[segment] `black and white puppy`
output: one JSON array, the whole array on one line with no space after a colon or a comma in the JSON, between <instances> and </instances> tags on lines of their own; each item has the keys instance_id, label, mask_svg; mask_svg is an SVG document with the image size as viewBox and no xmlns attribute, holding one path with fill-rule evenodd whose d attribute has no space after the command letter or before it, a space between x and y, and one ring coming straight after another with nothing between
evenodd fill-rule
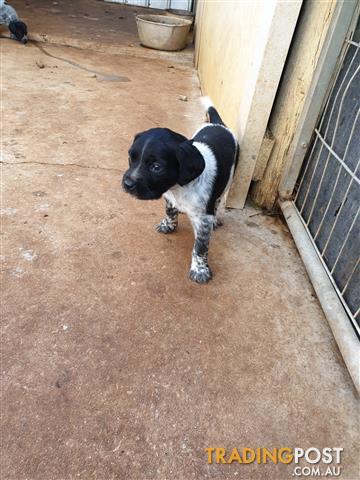
<instances>
[{"instance_id":1,"label":"black and white puppy","mask_svg":"<svg viewBox=\"0 0 360 480\"><path fill-rule=\"evenodd\" d=\"M15 9L7 4L5 0L0 0L0 25L5 25L10 29L11 38L15 39L25 44L26 44L28 40L27 35L27 27L25 23L20 20Z\"/></svg>"},{"instance_id":2,"label":"black and white puppy","mask_svg":"<svg viewBox=\"0 0 360 480\"><path fill-rule=\"evenodd\" d=\"M235 136L224 124L220 116L206 97L203 101L206 108L209 122L198 129L190 140L185 137L166 128L154 128L137 134L129 151L129 168L124 174L122 183L125 191L140 199L149 200L164 197L166 202L166 217L155 227L159 232L167 234L176 231L179 212L187 214L193 226L195 237L189 279L199 283L207 283L213 276L208 264L208 249L211 232L218 224L217 214L219 205L224 195L230 187L237 161L239 148Z\"/></svg>"}]
</instances>

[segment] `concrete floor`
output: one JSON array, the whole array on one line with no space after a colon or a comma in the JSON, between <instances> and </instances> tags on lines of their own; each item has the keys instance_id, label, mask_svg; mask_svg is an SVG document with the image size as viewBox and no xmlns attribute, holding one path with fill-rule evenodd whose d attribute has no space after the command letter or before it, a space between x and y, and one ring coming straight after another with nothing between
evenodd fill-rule
<instances>
[{"instance_id":1,"label":"concrete floor","mask_svg":"<svg viewBox=\"0 0 360 480\"><path fill-rule=\"evenodd\" d=\"M291 238L280 219L264 216L252 208L226 213L225 225L214 234L209 258L216 277L205 287L187 281L192 239L190 223L182 217L179 233L167 237L154 232L153 225L162 217L163 202L139 202L120 191L119 180L127 164L127 149L135 132L160 124L190 135L204 118L197 100L200 94L196 73L180 54L145 58L145 54L128 55L126 48L113 55L103 51L42 44L47 54L32 42L26 46L1 38L3 76L2 253L2 377L1 480L118 479L289 479L294 465L206 465L205 447L344 447L342 480L358 479L358 450L357 399L350 379ZM88 0L86 13L94 17L111 6ZM46 26L56 34L55 16L45 12ZM100 20L92 23L94 30L107 39ZM75 18L68 16L69 39L73 35ZM67 29L62 24L62 43L67 43ZM122 15L126 8L110 5ZM188 96L189 102L179 101L179 94ZM133 44L137 41L133 30L129 28Z\"/></svg>"},{"instance_id":2,"label":"concrete floor","mask_svg":"<svg viewBox=\"0 0 360 480\"><path fill-rule=\"evenodd\" d=\"M45 0L12 0L11 3L16 9L29 26L29 37L34 40L59 45L76 47L114 54L126 54L148 58L154 58L173 59L177 62L185 62L192 66L193 56L193 50L190 42L186 49L176 54L141 48L136 31L135 14L149 13L147 8L123 6L113 3L106 3L101 0L61 0L57 1ZM151 9L150 13L158 13L164 14L163 10Z\"/></svg>"}]
</instances>

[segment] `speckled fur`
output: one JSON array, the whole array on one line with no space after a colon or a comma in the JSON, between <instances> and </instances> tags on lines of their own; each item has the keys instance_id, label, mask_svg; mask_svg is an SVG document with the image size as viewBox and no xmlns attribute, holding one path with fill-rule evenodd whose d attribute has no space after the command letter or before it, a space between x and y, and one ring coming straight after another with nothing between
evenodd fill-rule
<instances>
[{"instance_id":1,"label":"speckled fur","mask_svg":"<svg viewBox=\"0 0 360 480\"><path fill-rule=\"evenodd\" d=\"M25 23L20 20L16 11L13 7L7 4L5 0L0 0L0 25L5 25L9 28L10 32L10 37L19 41L23 43L27 43L27 28Z\"/></svg>"},{"instance_id":2,"label":"speckled fur","mask_svg":"<svg viewBox=\"0 0 360 480\"><path fill-rule=\"evenodd\" d=\"M173 207L170 202L166 201L166 217L158 224L156 226L157 231L161 233L165 233L165 234L174 232L177 228L178 224L178 216L179 212L177 208Z\"/></svg>"},{"instance_id":3,"label":"speckled fur","mask_svg":"<svg viewBox=\"0 0 360 480\"><path fill-rule=\"evenodd\" d=\"M11 22L19 20L19 18L15 9L11 6L7 4L4 0L0 0L0 24L4 24L4 25L8 26Z\"/></svg>"}]
</instances>

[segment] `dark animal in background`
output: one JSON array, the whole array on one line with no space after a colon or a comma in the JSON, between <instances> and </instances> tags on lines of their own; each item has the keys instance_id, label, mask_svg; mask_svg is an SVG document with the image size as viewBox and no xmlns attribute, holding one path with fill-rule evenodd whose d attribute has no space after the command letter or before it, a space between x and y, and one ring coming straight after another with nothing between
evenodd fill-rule
<instances>
[{"instance_id":1,"label":"dark animal in background","mask_svg":"<svg viewBox=\"0 0 360 480\"><path fill-rule=\"evenodd\" d=\"M157 231L167 234L176 231L179 212L186 213L189 217L193 227L195 238L189 275L190 279L199 283L207 283L213 276L208 264L208 247L212 230L220 224L217 217L219 204L231 185L238 157L239 148L238 143L232 132L225 126L221 118L209 99L205 98L203 102L206 108L209 121L196 131L191 140L166 128L154 128L137 134L129 151L129 168L124 174L122 183L124 190L139 199L149 200L164 197L166 202L166 216L157 226Z\"/></svg>"},{"instance_id":2,"label":"dark animal in background","mask_svg":"<svg viewBox=\"0 0 360 480\"><path fill-rule=\"evenodd\" d=\"M28 40L27 35L27 27L25 23L20 20L15 9L7 4L5 0L0 0L0 25L6 25L9 29L11 34L11 38L15 39L25 44L26 44Z\"/></svg>"}]
</instances>

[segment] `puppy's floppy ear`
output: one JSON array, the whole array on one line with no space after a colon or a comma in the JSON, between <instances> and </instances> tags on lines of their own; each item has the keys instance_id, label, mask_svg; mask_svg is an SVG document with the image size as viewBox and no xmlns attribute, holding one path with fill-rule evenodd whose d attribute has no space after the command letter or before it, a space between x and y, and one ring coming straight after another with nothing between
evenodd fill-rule
<instances>
[{"instance_id":1,"label":"puppy's floppy ear","mask_svg":"<svg viewBox=\"0 0 360 480\"><path fill-rule=\"evenodd\" d=\"M147 132L145 131L141 131L143 132L140 132L136 134L135 135L133 141L134 142L141 136L145 133Z\"/></svg>"},{"instance_id":2,"label":"puppy's floppy ear","mask_svg":"<svg viewBox=\"0 0 360 480\"><path fill-rule=\"evenodd\" d=\"M9 23L8 27L10 31L13 35L20 40L22 38L27 35L27 27L25 23L19 20L16 20Z\"/></svg>"},{"instance_id":3,"label":"puppy's floppy ear","mask_svg":"<svg viewBox=\"0 0 360 480\"><path fill-rule=\"evenodd\" d=\"M200 175L203 171L205 167L205 162L202 156L197 148L193 144L191 140L187 140L179 144L176 152L176 156L179 166L179 173L178 184L182 186L190 182Z\"/></svg>"}]
</instances>

